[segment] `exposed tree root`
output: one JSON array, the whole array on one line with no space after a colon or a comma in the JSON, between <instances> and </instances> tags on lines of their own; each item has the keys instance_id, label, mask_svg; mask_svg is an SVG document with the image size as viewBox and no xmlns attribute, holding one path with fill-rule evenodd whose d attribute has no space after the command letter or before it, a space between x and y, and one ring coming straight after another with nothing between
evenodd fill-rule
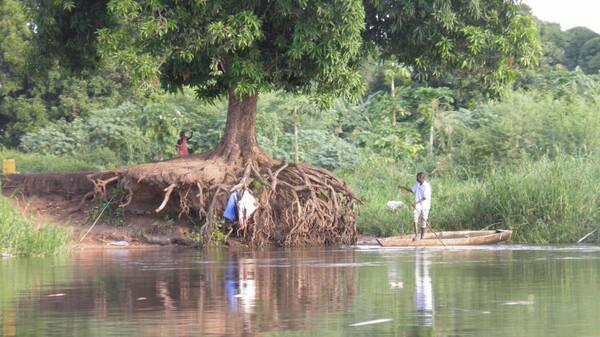
<instances>
[{"instance_id":1,"label":"exposed tree root","mask_svg":"<svg viewBox=\"0 0 600 337\"><path fill-rule=\"evenodd\" d=\"M354 244L357 237L355 222L360 202L344 182L328 171L309 165L283 162L247 160L244 165L229 166L230 161L223 162L217 159L205 156L172 160L167 162L140 165L125 171L115 171L111 178L103 174L100 179L88 176L94 183L94 194L107 200L107 186L119 182L125 192L120 207L150 207L147 203L161 202L155 212L172 212L201 224L201 233L204 245L212 240L212 233L222 222L222 215L230 192L235 188L250 189L258 201L259 207L240 228L237 233L241 240L253 246L275 244L288 246L305 245Z\"/></svg>"},{"instance_id":2,"label":"exposed tree root","mask_svg":"<svg viewBox=\"0 0 600 337\"><path fill-rule=\"evenodd\" d=\"M84 195L81 201L81 203L90 198L100 197L106 202L109 198L107 191L107 186L112 183L119 180L124 172L123 170L117 170L113 171L102 171L91 173L87 175L87 180L93 184L93 190ZM105 177L109 173L113 176Z\"/></svg>"}]
</instances>

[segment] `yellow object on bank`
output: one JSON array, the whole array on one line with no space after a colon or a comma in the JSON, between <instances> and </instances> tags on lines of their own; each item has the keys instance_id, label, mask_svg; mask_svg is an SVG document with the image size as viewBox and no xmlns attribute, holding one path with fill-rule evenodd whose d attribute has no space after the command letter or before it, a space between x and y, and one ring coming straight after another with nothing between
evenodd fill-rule
<instances>
[{"instance_id":1,"label":"yellow object on bank","mask_svg":"<svg viewBox=\"0 0 600 337\"><path fill-rule=\"evenodd\" d=\"M6 159L4 160L3 161L3 174L12 174L16 173L16 164L14 159Z\"/></svg>"}]
</instances>

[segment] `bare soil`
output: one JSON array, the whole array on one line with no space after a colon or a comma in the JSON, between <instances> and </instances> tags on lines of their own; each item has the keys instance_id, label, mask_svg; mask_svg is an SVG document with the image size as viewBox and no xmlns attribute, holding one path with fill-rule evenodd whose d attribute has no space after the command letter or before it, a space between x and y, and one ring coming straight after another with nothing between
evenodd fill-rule
<instances>
[{"instance_id":1,"label":"bare soil","mask_svg":"<svg viewBox=\"0 0 600 337\"><path fill-rule=\"evenodd\" d=\"M2 176L2 194L7 197L12 196L13 205L37 225L68 226L72 231L72 244L80 247L99 246L110 246L120 241L125 241L131 246L168 245L181 245L192 246L196 244L187 236L193 229L192 224L185 220L158 215L147 212L143 213L123 212L123 218L124 226L116 226L106 221L97 221L99 213L99 201L91 200L85 196L94 189L92 183L87 180L87 175L91 172L78 172L76 173L19 174Z\"/></svg>"}]
</instances>

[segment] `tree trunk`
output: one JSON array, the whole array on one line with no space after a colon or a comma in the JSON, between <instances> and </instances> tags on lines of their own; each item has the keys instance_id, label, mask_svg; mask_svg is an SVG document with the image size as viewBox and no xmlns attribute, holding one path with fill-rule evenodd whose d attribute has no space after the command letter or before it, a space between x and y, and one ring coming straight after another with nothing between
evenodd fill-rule
<instances>
[{"instance_id":1,"label":"tree trunk","mask_svg":"<svg viewBox=\"0 0 600 337\"><path fill-rule=\"evenodd\" d=\"M236 98L233 87L229 89L229 100L226 125L221 141L215 150L211 151L212 155L223 156L229 165L236 165L243 166L246 160L252 159L260 162L273 161L258 144L256 136L256 119L258 95L245 96L241 99Z\"/></svg>"}]
</instances>

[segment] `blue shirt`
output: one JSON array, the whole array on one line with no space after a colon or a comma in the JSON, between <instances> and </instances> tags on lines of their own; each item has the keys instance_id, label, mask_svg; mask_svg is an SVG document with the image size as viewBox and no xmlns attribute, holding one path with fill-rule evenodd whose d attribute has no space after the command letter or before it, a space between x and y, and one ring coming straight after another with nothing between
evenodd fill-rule
<instances>
[{"instance_id":1,"label":"blue shirt","mask_svg":"<svg viewBox=\"0 0 600 337\"><path fill-rule=\"evenodd\" d=\"M228 200L224 213L223 212L224 217L231 221L234 221L238 219L237 204L239 196L238 192L236 191L232 193L231 193Z\"/></svg>"}]
</instances>

